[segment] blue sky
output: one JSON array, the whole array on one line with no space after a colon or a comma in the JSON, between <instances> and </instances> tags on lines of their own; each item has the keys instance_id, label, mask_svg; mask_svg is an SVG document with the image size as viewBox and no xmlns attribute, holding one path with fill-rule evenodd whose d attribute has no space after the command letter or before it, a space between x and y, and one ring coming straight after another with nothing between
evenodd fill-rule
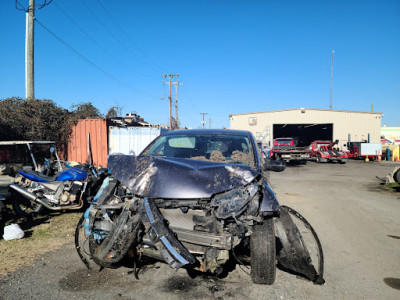
<instances>
[{"instance_id":1,"label":"blue sky","mask_svg":"<svg viewBox=\"0 0 400 300\"><path fill-rule=\"evenodd\" d=\"M204 0L166 1L152 0L140 1L118 0L54 0L51 4L35 12L37 20L81 55L72 51L37 23L35 25L35 98L52 100L66 109L73 104L90 101L104 113L113 105L123 106L123 113L136 112L149 122L167 124L169 111L167 96L169 87L163 84L162 74L178 74L183 85L179 87L179 118L183 126L197 128L201 126L201 113L208 113L213 128L229 127L229 114L304 107L325 109L329 107L331 50L335 50L333 90L333 109L369 111L373 102L375 111L385 113L381 125L400 126L400 1L332 1ZM14 96L25 97L25 13L15 9L15 0L0 0L0 99ZM18 0L21 5L27 7L29 0Z\"/></svg>"}]
</instances>

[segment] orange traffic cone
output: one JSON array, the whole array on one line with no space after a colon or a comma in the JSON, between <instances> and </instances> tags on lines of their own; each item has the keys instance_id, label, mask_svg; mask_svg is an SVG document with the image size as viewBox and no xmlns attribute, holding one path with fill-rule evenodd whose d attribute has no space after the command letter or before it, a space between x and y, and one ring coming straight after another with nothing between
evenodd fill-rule
<instances>
[{"instance_id":1,"label":"orange traffic cone","mask_svg":"<svg viewBox=\"0 0 400 300\"><path fill-rule=\"evenodd\" d=\"M381 162L381 155L378 155L378 162Z\"/></svg>"},{"instance_id":2,"label":"orange traffic cone","mask_svg":"<svg viewBox=\"0 0 400 300\"><path fill-rule=\"evenodd\" d=\"M399 158L397 154L395 160L396 162L399 161Z\"/></svg>"}]
</instances>

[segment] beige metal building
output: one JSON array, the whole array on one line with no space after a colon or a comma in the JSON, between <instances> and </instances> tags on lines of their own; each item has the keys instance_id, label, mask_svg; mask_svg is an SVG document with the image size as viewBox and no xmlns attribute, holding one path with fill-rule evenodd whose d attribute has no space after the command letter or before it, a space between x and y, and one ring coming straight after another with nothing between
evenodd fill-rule
<instances>
[{"instance_id":1,"label":"beige metal building","mask_svg":"<svg viewBox=\"0 0 400 300\"><path fill-rule=\"evenodd\" d=\"M230 114L230 129L243 130L251 131L257 139L265 144L272 145L273 138L286 137L294 137L298 142L298 146L308 146L313 140L339 140L341 148L345 147L345 144L349 139L354 142L366 140L372 143L379 143L381 134L381 121L382 113L337 110L321 109L299 108L295 109L290 109L250 113L234 114Z\"/></svg>"}]
</instances>

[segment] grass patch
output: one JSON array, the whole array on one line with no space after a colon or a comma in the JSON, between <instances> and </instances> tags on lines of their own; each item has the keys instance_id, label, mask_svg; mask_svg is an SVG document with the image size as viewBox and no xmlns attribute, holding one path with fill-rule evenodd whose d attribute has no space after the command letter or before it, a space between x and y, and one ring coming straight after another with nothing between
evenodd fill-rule
<instances>
[{"instance_id":1,"label":"grass patch","mask_svg":"<svg viewBox=\"0 0 400 300\"><path fill-rule=\"evenodd\" d=\"M385 187L386 189L391 191L400 192L400 183L394 182L396 183L389 183L385 185Z\"/></svg>"},{"instance_id":2,"label":"grass patch","mask_svg":"<svg viewBox=\"0 0 400 300\"><path fill-rule=\"evenodd\" d=\"M0 239L0 278L7 274L25 266L31 265L34 261L47 252L59 249L65 244L74 242L74 234L76 226L83 212L76 213L65 213L57 215L44 216L40 216L30 221L19 221L18 223L25 233L25 237L23 239L7 241Z\"/></svg>"}]
</instances>

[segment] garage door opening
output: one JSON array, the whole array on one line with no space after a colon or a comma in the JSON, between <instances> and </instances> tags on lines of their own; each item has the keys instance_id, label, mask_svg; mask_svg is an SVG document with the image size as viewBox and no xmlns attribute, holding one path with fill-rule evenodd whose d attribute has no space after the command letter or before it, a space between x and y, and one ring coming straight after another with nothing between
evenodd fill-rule
<instances>
[{"instance_id":1,"label":"garage door opening","mask_svg":"<svg viewBox=\"0 0 400 300\"><path fill-rule=\"evenodd\" d=\"M332 141L333 135L333 123L329 123L325 124L273 124L273 138L290 137L294 138L297 142L297 147L305 147L309 145L316 140L328 140Z\"/></svg>"}]
</instances>

